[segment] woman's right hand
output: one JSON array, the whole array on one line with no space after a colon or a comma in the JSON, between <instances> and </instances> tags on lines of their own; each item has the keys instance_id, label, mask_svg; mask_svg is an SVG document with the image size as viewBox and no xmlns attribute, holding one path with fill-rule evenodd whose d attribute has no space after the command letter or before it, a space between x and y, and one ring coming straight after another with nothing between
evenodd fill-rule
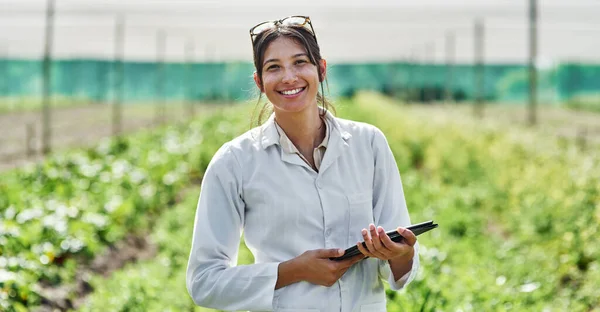
<instances>
[{"instance_id":1,"label":"woman's right hand","mask_svg":"<svg viewBox=\"0 0 600 312\"><path fill-rule=\"evenodd\" d=\"M288 261L280 263L278 271L278 279L276 285L276 289L280 288L299 281L306 281L318 285L330 287L354 264L366 257L362 253L351 258L340 261L334 261L329 259L333 257L338 257L344 254L344 251L340 249L318 249L316 250L310 250L305 252L299 256Z\"/></svg>"}]
</instances>

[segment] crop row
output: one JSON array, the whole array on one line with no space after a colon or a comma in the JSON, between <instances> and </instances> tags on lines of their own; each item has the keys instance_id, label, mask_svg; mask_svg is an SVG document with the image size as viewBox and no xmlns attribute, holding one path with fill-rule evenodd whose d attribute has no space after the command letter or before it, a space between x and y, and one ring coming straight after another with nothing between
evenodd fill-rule
<instances>
[{"instance_id":1,"label":"crop row","mask_svg":"<svg viewBox=\"0 0 600 312\"><path fill-rule=\"evenodd\" d=\"M398 162L411 215L414 222L432 219L440 224L439 228L420 237L422 266L417 278L406 290L399 293L388 291L388 311L507 311L511 310L586 311L599 309L597 291L600 287L599 252L600 195L599 190L598 154L580 152L574 144L545 137L531 130L484 125L467 117L459 120L445 116L430 116L412 113L413 109L379 96L362 94L352 101L339 103L338 116L373 123L384 131ZM156 227L153 237L160 247L158 260L133 265L108 280L98 277L94 283L97 290L84 310L89 311L108 305L115 310L124 310L133 306L146 310L191 310L193 306L184 287L185 268L193 223L184 221L192 216L196 198L192 193L188 204L165 217L161 226ZM242 243L238 262L244 264L252 263L252 256ZM206 311L196 306L195 311Z\"/></svg>"},{"instance_id":2,"label":"crop row","mask_svg":"<svg viewBox=\"0 0 600 312\"><path fill-rule=\"evenodd\" d=\"M510 125L486 125L467 116L457 120L456 116L412 114L413 109L374 95L363 95L344 109L342 115L376 124L386 135L396 157L403 179L407 201L413 220L435 219L440 225L440 229L421 237L423 270L406 294L401 296L390 293L396 304L390 306L390 311L434 310L493 311L514 310L584 311L600 308L600 206L600 150L579 151L575 143L544 136L534 130Z\"/></svg>"},{"instance_id":3,"label":"crop row","mask_svg":"<svg viewBox=\"0 0 600 312\"><path fill-rule=\"evenodd\" d=\"M86 266L110 246L130 235L144 235L165 209L173 204L179 192L192 182L200 179L203 171L227 130L227 125L218 122L219 118L206 116L189 124L169 127L155 131L149 131L117 140L106 140L92 148L72 151L54 156L43 163L4 173L0 183L0 308L18 311L45 303L53 299L45 297L45 290L72 283L78 271ZM71 294L69 299L74 299L75 294Z\"/></svg>"},{"instance_id":4,"label":"crop row","mask_svg":"<svg viewBox=\"0 0 600 312\"><path fill-rule=\"evenodd\" d=\"M542 136L531 129L485 125L473 120L415 114L408 108L381 96L363 93L352 100L339 103L338 116L376 124L385 133L399 166L413 222L434 219L441 227L420 237L422 268L416 279L405 292L388 292L388 311L483 310L505 311L510 310L586 311L600 308L597 292L600 287L600 155L597 151L580 152L574 144ZM26 288L26 281L60 283L72 279L73 273L65 263L85 263L76 257L93 258L105 246L121 239L129 231L154 229L152 237L159 248L158 258L130 266L107 279L96 277L90 281L95 290L84 311L109 307L113 310L189 310L193 307L185 290L184 275L193 223L189 222L197 190L187 197L183 205L171 210L164 210L191 180L200 177L212 155L221 144L245 130L249 115L246 107L240 107L185 126L102 145L96 148L53 160L41 167L18 172L11 179L29 175L44 182L60 180L32 205L19 189L44 190L46 183L15 180L11 183L0 182L0 208L4 197L12 194L10 208L0 212L11 217L3 219L1 239L13 242L12 257L6 257L3 243L0 261L0 290L8 295L8 303L31 304L40 303L35 290L28 289L26 299L14 286ZM56 222L43 222L58 213L68 217L66 236L57 236ZM105 169L91 171L79 160L66 167L64 159L87 158L89 163L105 161ZM36 264L36 268L15 270L14 266L22 258ZM37 207L53 207L32 218L22 212ZM243 244L239 263L251 263L253 259ZM29 280L17 280L23 271L33 275ZM32 224L44 225L38 232L23 229L36 229ZM82 175L92 182L81 182L77 177ZM140 180L137 171L145 173L146 180ZM105 222L92 222L99 214ZM36 170L45 170L53 173L38 174ZM27 241L21 233L32 233ZM52 200L65 207L47 203Z\"/></svg>"}]
</instances>

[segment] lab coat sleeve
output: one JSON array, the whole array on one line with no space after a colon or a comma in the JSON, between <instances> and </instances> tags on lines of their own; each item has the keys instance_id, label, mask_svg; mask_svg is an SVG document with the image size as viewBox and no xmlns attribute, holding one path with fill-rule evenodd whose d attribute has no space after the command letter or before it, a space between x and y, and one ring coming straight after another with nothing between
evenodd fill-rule
<instances>
[{"instance_id":1,"label":"lab coat sleeve","mask_svg":"<svg viewBox=\"0 0 600 312\"><path fill-rule=\"evenodd\" d=\"M242 196L242 168L230 148L225 144L214 156L204 175L195 217L191 251L187 267L186 280L187 289L194 302L200 306L223 310L253 310L268 311L273 310L273 299L279 263L266 263L236 266L241 233L244 222L244 202Z\"/></svg>"},{"instance_id":2,"label":"lab coat sleeve","mask_svg":"<svg viewBox=\"0 0 600 312\"><path fill-rule=\"evenodd\" d=\"M386 232L396 229L399 226L405 227L410 225L411 223L407 208L400 175L394 156L384 135L379 129L375 128L372 143L374 155L373 203L373 213L376 225L384 228ZM406 286L415 278L419 265L418 243L414 245L415 252L411 271L399 279L395 280L388 261L379 260L379 276L388 282L392 290L399 290Z\"/></svg>"}]
</instances>

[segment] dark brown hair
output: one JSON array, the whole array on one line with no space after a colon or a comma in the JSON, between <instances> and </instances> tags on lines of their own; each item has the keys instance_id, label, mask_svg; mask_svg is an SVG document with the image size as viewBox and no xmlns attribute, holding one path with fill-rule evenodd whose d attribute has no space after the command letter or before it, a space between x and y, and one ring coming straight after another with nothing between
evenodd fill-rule
<instances>
[{"instance_id":1,"label":"dark brown hair","mask_svg":"<svg viewBox=\"0 0 600 312\"><path fill-rule=\"evenodd\" d=\"M278 25L278 27L266 30L255 37L253 43L253 47L254 65L260 82L262 85L262 64L264 61L264 54L269 45L275 40L281 37L285 37L291 39L305 48L307 52L310 62L317 67L321 88L321 92L317 94L317 103L321 105L325 110L335 112L335 107L324 97L324 92L323 81L328 86L326 77L322 77L321 71L322 71L320 62L322 59L320 48L314 36L305 28L301 26ZM258 119L256 123L260 125L269 105L265 102L258 114ZM259 91L259 97L257 102L253 119L254 120L256 116L256 110L262 98L262 92ZM320 118L324 118L324 110Z\"/></svg>"}]
</instances>

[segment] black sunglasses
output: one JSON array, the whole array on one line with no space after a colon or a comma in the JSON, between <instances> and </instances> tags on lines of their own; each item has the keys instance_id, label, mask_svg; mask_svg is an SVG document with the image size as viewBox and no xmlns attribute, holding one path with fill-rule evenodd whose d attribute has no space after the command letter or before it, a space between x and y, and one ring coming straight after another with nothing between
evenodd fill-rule
<instances>
[{"instance_id":1,"label":"black sunglasses","mask_svg":"<svg viewBox=\"0 0 600 312\"><path fill-rule=\"evenodd\" d=\"M279 20L270 21L266 21L258 24L250 29L250 35L253 44L254 42L254 38L265 31L271 29L278 27L279 25L290 26L303 27L309 31L312 35L316 41L317 39L309 16L290 16ZM307 25L311 28L306 27Z\"/></svg>"}]
</instances>

